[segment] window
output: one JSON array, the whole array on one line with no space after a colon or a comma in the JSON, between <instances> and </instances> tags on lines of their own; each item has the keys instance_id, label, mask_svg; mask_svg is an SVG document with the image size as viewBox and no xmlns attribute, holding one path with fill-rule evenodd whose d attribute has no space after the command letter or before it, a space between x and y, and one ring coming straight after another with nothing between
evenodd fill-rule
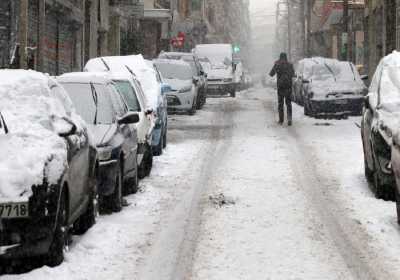
<instances>
[{"instance_id":1,"label":"window","mask_svg":"<svg viewBox=\"0 0 400 280\"><path fill-rule=\"evenodd\" d=\"M141 107L138 100L137 95L137 93L130 83L129 81L116 80L114 81L116 86L116 87L122 95L124 98L127 104L129 111L137 112L141 112Z\"/></svg>"},{"instance_id":2,"label":"window","mask_svg":"<svg viewBox=\"0 0 400 280\"><path fill-rule=\"evenodd\" d=\"M121 117L127 113L128 109L126 105L125 100L123 100L122 93L119 92L117 87L112 85L109 85L106 90L109 91L111 99L111 101L115 110L116 111L118 116Z\"/></svg>"}]
</instances>

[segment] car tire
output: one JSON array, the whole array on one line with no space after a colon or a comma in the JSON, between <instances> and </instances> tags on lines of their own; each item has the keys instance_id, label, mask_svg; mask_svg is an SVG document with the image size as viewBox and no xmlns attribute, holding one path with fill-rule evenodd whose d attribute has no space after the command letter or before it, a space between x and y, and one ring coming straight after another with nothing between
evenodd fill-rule
<instances>
[{"instance_id":1,"label":"car tire","mask_svg":"<svg viewBox=\"0 0 400 280\"><path fill-rule=\"evenodd\" d=\"M400 195L398 190L396 186L395 189L395 196L396 208L397 218L397 222L400 226Z\"/></svg>"},{"instance_id":2,"label":"car tire","mask_svg":"<svg viewBox=\"0 0 400 280\"><path fill-rule=\"evenodd\" d=\"M86 211L82 215L76 222L74 226L74 232L77 234L83 234L94 225L99 214L99 209L97 187L97 182L95 178L94 182L95 181L92 192L91 193L89 198L89 202Z\"/></svg>"},{"instance_id":3,"label":"car tire","mask_svg":"<svg viewBox=\"0 0 400 280\"><path fill-rule=\"evenodd\" d=\"M147 145L146 146L146 147L142 162L139 167L139 179L142 179L148 176L151 172L152 167L153 163L153 154L151 146Z\"/></svg>"},{"instance_id":4,"label":"car tire","mask_svg":"<svg viewBox=\"0 0 400 280\"><path fill-rule=\"evenodd\" d=\"M63 262L64 258L64 251L67 249L69 240L68 219L68 211L67 207L68 203L66 192L64 187L61 193L60 198L59 210L57 214L57 220L53 238L51 245L50 243L49 251L46 257L46 264L50 267L54 267L59 265Z\"/></svg>"},{"instance_id":5,"label":"car tire","mask_svg":"<svg viewBox=\"0 0 400 280\"><path fill-rule=\"evenodd\" d=\"M163 148L164 150L167 146L167 128L164 132L163 137Z\"/></svg>"},{"instance_id":6,"label":"car tire","mask_svg":"<svg viewBox=\"0 0 400 280\"><path fill-rule=\"evenodd\" d=\"M365 176L368 182L373 183L374 181L374 171L369 168L367 162L367 160L365 158L365 153L364 155L364 164Z\"/></svg>"},{"instance_id":7,"label":"car tire","mask_svg":"<svg viewBox=\"0 0 400 280\"><path fill-rule=\"evenodd\" d=\"M161 156L163 152L163 147L164 145L163 140L164 142L164 138L163 133L160 138L160 140L158 144L158 145L153 148L153 155L156 156Z\"/></svg>"},{"instance_id":8,"label":"car tire","mask_svg":"<svg viewBox=\"0 0 400 280\"><path fill-rule=\"evenodd\" d=\"M149 146L149 150L147 154L147 157L145 163L145 175L146 177L150 175L153 165L153 155L152 148L153 147Z\"/></svg>"},{"instance_id":9,"label":"car tire","mask_svg":"<svg viewBox=\"0 0 400 280\"><path fill-rule=\"evenodd\" d=\"M120 212L122 209L122 186L123 182L122 173L122 168L120 164L117 169L117 173L115 174L116 178L116 183L114 189L114 191L110 196L106 197L107 203L110 209L114 212Z\"/></svg>"},{"instance_id":10,"label":"car tire","mask_svg":"<svg viewBox=\"0 0 400 280\"><path fill-rule=\"evenodd\" d=\"M136 166L135 175L131 178L129 178L124 182L123 195L128 195L137 193L139 188L138 167L139 166ZM133 162L137 162L137 154L136 156Z\"/></svg>"},{"instance_id":11,"label":"car tire","mask_svg":"<svg viewBox=\"0 0 400 280\"><path fill-rule=\"evenodd\" d=\"M235 98L236 96L236 89L232 90L230 93L230 97Z\"/></svg>"}]
</instances>

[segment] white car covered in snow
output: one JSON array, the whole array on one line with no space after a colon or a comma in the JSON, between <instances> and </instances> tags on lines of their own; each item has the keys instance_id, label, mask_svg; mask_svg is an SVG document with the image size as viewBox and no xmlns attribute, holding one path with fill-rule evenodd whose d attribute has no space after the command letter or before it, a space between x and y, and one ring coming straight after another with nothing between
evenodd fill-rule
<instances>
[{"instance_id":1,"label":"white car covered in snow","mask_svg":"<svg viewBox=\"0 0 400 280\"><path fill-rule=\"evenodd\" d=\"M167 142L167 108L166 100L161 79L159 78L155 69L148 65L141 55L133 55L129 56L115 56L96 58L89 60L85 67L85 71L92 72L126 73L133 76L132 79L139 82L139 89L143 94L145 98L145 105L143 108L144 112L147 112L147 116L152 117L153 122L151 142L154 155L161 155L164 147L165 149ZM138 135L145 135L145 132L138 131ZM142 137L139 142L144 143L145 139Z\"/></svg>"},{"instance_id":2,"label":"white car covered in snow","mask_svg":"<svg viewBox=\"0 0 400 280\"><path fill-rule=\"evenodd\" d=\"M69 234L72 228L77 233L83 233L95 223L97 205L96 168L97 154L83 120L76 114L71 101L61 85L48 76L34 71L16 70L0 70L0 151L1 155L0 160L0 262L17 258L44 256L45 262L51 266L60 264L63 260L63 253L70 239Z\"/></svg>"},{"instance_id":3,"label":"white car covered in snow","mask_svg":"<svg viewBox=\"0 0 400 280\"><path fill-rule=\"evenodd\" d=\"M187 112L191 115L196 114L199 89L199 85L194 80L192 69L189 63L182 60L168 59L157 59L153 62L164 78L164 80L171 86L171 91L167 93L168 107L168 111L179 112Z\"/></svg>"}]
</instances>

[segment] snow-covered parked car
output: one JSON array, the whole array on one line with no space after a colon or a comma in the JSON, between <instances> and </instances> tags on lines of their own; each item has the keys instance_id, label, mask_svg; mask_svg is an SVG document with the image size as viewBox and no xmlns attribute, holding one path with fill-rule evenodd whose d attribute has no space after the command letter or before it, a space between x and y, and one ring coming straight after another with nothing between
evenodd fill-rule
<instances>
[{"instance_id":1,"label":"snow-covered parked car","mask_svg":"<svg viewBox=\"0 0 400 280\"><path fill-rule=\"evenodd\" d=\"M298 75L294 83L295 92L299 92L301 97L300 100L304 105L304 114L308 116L317 116L332 115L337 116L360 115L362 111L363 99L367 92L366 87L353 63L349 62L343 62L333 59L319 58L315 58L308 63L304 64L304 70L301 75Z\"/></svg>"},{"instance_id":2,"label":"snow-covered parked car","mask_svg":"<svg viewBox=\"0 0 400 280\"><path fill-rule=\"evenodd\" d=\"M76 233L83 233L95 223L97 212L96 162L97 154L84 122L75 112L71 101L60 84L53 79L39 72L20 70L0 70L0 110L1 114L0 143L1 156L0 161L0 260L19 258L45 256L46 263L51 266L59 265L63 260L63 252L69 241L69 234L72 227Z\"/></svg>"},{"instance_id":3,"label":"snow-covered parked car","mask_svg":"<svg viewBox=\"0 0 400 280\"><path fill-rule=\"evenodd\" d=\"M400 202L399 198L400 186L400 101L400 52L394 52L382 59L377 68L369 88L369 92L365 99L364 109L361 128L364 152L365 172L366 178L373 183L376 198L396 199L398 218L400 222Z\"/></svg>"},{"instance_id":4,"label":"snow-covered parked car","mask_svg":"<svg viewBox=\"0 0 400 280\"><path fill-rule=\"evenodd\" d=\"M98 172L98 190L101 206L116 212L121 211L122 207L122 193L133 193L137 187L137 178L138 174L137 161L137 154L138 146L136 129L129 126L139 121L139 115L135 112L129 112L128 108L111 77L104 73L69 73L56 78L66 90L75 106L77 111L87 123L94 137L94 141L98 152L99 167Z\"/></svg>"},{"instance_id":5,"label":"snow-covered parked car","mask_svg":"<svg viewBox=\"0 0 400 280\"><path fill-rule=\"evenodd\" d=\"M223 95L229 93L231 97L236 97L236 85L234 77L235 75L236 65L234 62L232 45L228 44L200 44L195 47L194 52L195 56L201 61L209 61L209 68L204 68L207 74L208 84L208 94Z\"/></svg>"},{"instance_id":6,"label":"snow-covered parked car","mask_svg":"<svg viewBox=\"0 0 400 280\"><path fill-rule=\"evenodd\" d=\"M174 112L187 112L191 115L196 114L199 89L199 85L194 80L192 69L188 63L182 60L161 59L157 59L153 62L162 75L164 79L171 87L171 91L167 93L168 106L168 110Z\"/></svg>"},{"instance_id":7,"label":"snow-covered parked car","mask_svg":"<svg viewBox=\"0 0 400 280\"><path fill-rule=\"evenodd\" d=\"M124 72L134 76L133 78L138 81L146 100L146 106L143 110L149 114L147 114L150 118L150 111L153 121L152 138L152 148L154 155L161 155L163 148L165 148L167 144L167 102L165 92L169 87L163 84L156 70L148 64L141 55L132 55L130 56L118 56L94 58L88 61L85 67L85 71L92 72L104 72L119 73Z\"/></svg>"},{"instance_id":8,"label":"snow-covered parked car","mask_svg":"<svg viewBox=\"0 0 400 280\"><path fill-rule=\"evenodd\" d=\"M202 65L198 59L193 53L183 52L161 52L158 58L165 59L174 59L181 60L185 61L190 64L193 72L194 81L198 84L199 90L198 98L197 103L197 109L202 109L206 102L207 96L207 92L208 84L207 75L204 70Z\"/></svg>"}]
</instances>

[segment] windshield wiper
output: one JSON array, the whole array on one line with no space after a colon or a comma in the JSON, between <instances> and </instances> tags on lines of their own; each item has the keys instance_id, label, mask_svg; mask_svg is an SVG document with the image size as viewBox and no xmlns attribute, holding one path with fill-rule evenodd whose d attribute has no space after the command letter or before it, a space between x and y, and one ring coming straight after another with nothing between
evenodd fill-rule
<instances>
[{"instance_id":1,"label":"windshield wiper","mask_svg":"<svg viewBox=\"0 0 400 280\"><path fill-rule=\"evenodd\" d=\"M108 71L110 71L111 70L107 63L106 62L103 58L100 58L107 70Z\"/></svg>"},{"instance_id":2,"label":"windshield wiper","mask_svg":"<svg viewBox=\"0 0 400 280\"><path fill-rule=\"evenodd\" d=\"M331 73L333 75L335 82L337 81L336 77L332 69L325 63L324 64Z\"/></svg>"},{"instance_id":3,"label":"windshield wiper","mask_svg":"<svg viewBox=\"0 0 400 280\"><path fill-rule=\"evenodd\" d=\"M1 128L3 123L4 126L4 130L7 135L9 132L9 131L3 116L1 112L0 111L0 116L1 120L0 124L0 128Z\"/></svg>"},{"instance_id":4,"label":"windshield wiper","mask_svg":"<svg viewBox=\"0 0 400 280\"><path fill-rule=\"evenodd\" d=\"M97 124L98 107L98 95L96 90L92 82L90 82L91 92L92 92L92 96L95 106L95 111L94 124Z\"/></svg>"},{"instance_id":5,"label":"windshield wiper","mask_svg":"<svg viewBox=\"0 0 400 280\"><path fill-rule=\"evenodd\" d=\"M354 81L356 81L355 73L353 68L350 62L349 61L349 65L352 71L353 75Z\"/></svg>"},{"instance_id":6,"label":"windshield wiper","mask_svg":"<svg viewBox=\"0 0 400 280\"><path fill-rule=\"evenodd\" d=\"M136 75L131 68L126 65L125 66L128 71L129 71L132 76L136 78Z\"/></svg>"}]
</instances>

